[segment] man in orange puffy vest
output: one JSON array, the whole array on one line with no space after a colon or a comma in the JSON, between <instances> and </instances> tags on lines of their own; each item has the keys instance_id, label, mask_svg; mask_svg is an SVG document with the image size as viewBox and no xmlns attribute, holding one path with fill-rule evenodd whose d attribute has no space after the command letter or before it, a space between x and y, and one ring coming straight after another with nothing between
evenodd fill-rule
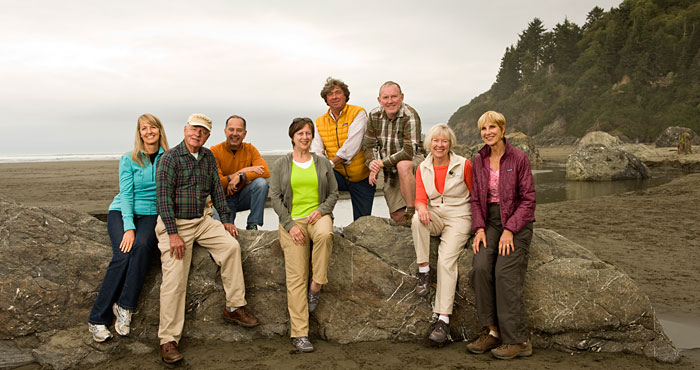
<instances>
[{"instance_id":1,"label":"man in orange puffy vest","mask_svg":"<svg viewBox=\"0 0 700 370\"><path fill-rule=\"evenodd\" d=\"M334 167L334 172L340 191L349 191L353 209L353 220L371 214L372 207L376 186L368 184L369 170L366 165L362 148L368 116L364 108L347 104L350 94L347 84L340 80L329 77L321 91L320 95L329 107L326 113L317 118L314 137L310 150L329 159Z\"/></svg>"}]
</instances>

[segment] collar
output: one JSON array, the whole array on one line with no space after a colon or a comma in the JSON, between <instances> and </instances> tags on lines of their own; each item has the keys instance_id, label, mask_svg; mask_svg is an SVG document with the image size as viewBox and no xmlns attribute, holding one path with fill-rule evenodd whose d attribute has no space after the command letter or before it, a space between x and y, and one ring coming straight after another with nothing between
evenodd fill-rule
<instances>
[{"instance_id":1,"label":"collar","mask_svg":"<svg viewBox=\"0 0 700 370\"><path fill-rule=\"evenodd\" d=\"M348 109L348 106L347 101L346 103L341 111L339 116L335 118L330 108L328 110L328 115L336 122L343 116L345 115Z\"/></svg>"}]
</instances>

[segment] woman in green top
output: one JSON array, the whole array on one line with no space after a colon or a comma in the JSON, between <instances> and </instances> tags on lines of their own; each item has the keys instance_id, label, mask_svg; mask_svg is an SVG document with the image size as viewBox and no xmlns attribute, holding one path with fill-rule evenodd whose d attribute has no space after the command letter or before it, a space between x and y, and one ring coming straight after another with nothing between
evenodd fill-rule
<instances>
[{"instance_id":1,"label":"woman in green top","mask_svg":"<svg viewBox=\"0 0 700 370\"><path fill-rule=\"evenodd\" d=\"M309 313L313 311L318 303L321 287L327 283L327 269L333 245L333 228L332 211L338 198L337 184L329 161L309 151L314 134L313 122L308 118L295 118L289 128L289 136L292 140L293 152L277 160L274 165L271 178L270 193L273 207L279 218L279 237L285 258L285 262L288 308L290 317L292 344L301 352L311 352L315 349L308 339L308 329ZM310 253L313 275L307 292L309 273L309 257ZM313 241L313 250L309 247Z\"/></svg>"}]
</instances>

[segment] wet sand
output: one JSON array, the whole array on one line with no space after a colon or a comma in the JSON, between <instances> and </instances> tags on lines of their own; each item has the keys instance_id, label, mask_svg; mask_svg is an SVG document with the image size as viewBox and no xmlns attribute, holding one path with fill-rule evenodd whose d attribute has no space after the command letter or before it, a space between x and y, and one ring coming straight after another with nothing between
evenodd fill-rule
<instances>
[{"instance_id":1,"label":"wet sand","mask_svg":"<svg viewBox=\"0 0 700 370\"><path fill-rule=\"evenodd\" d=\"M649 296L661 319L677 323L682 336L692 332L693 328L700 330L700 270L696 267L700 258L700 241L697 237L700 196L700 174L689 174L664 185L642 191L588 199L538 205L536 227L552 229L591 250L603 260L617 266L631 276ZM661 364L641 356L624 354L574 353L536 349L533 357L510 362L495 360L489 355L468 355L463 343L454 343L439 349L413 343L395 343L385 342L342 345L314 340L318 352L311 354L292 354L288 338L272 338L243 343L205 342L184 339L181 348L187 360L180 368L253 368L257 369L296 368L322 369L333 368L351 369L358 368L412 369L435 368L490 369L520 368L525 369L700 369L700 349L684 350L681 363L673 365ZM92 214L104 214L117 190L117 161L86 161L0 164L0 192L28 205L49 206L67 205ZM153 352L144 355L116 354L104 369L162 368L153 338ZM563 161L570 151L570 147L546 153L547 159ZM689 337L689 346L699 348L698 337ZM39 368L36 364L25 368Z\"/></svg>"}]
</instances>

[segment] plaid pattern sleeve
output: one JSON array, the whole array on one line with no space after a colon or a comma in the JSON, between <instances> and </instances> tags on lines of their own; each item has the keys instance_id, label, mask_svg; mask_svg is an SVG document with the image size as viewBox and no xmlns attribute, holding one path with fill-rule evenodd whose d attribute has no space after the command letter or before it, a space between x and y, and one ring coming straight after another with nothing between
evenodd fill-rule
<instances>
[{"instance_id":1,"label":"plaid pattern sleeve","mask_svg":"<svg viewBox=\"0 0 700 370\"><path fill-rule=\"evenodd\" d=\"M208 205L208 198L211 194L218 211L222 209L221 215L223 220L229 217L228 207L221 207L225 204L223 189L219 180L215 158L209 149L201 148L197 160L189 152L183 142L165 153L160 160L157 171L157 203L158 211L166 227L168 234L178 233L175 219L190 219L202 217L204 210Z\"/></svg>"},{"instance_id":2,"label":"plaid pattern sleeve","mask_svg":"<svg viewBox=\"0 0 700 370\"><path fill-rule=\"evenodd\" d=\"M230 220L230 211L225 199L225 194L221 182L218 177L218 167L212 152L207 149L207 153L211 160L208 161L209 169L209 173L217 175L217 176L210 176L213 181L211 185L212 192L211 194L211 198L213 205L219 213L221 220ZM202 153L202 150L199 151ZM206 158L202 158L203 160Z\"/></svg>"},{"instance_id":3,"label":"plaid pattern sleeve","mask_svg":"<svg viewBox=\"0 0 700 370\"><path fill-rule=\"evenodd\" d=\"M174 176L177 171L177 157L175 153L177 147L167 151L163 154L158 162L156 171L157 193L157 211L164 223L168 234L177 234L177 229L175 219L175 208L174 195L175 181Z\"/></svg>"}]
</instances>

